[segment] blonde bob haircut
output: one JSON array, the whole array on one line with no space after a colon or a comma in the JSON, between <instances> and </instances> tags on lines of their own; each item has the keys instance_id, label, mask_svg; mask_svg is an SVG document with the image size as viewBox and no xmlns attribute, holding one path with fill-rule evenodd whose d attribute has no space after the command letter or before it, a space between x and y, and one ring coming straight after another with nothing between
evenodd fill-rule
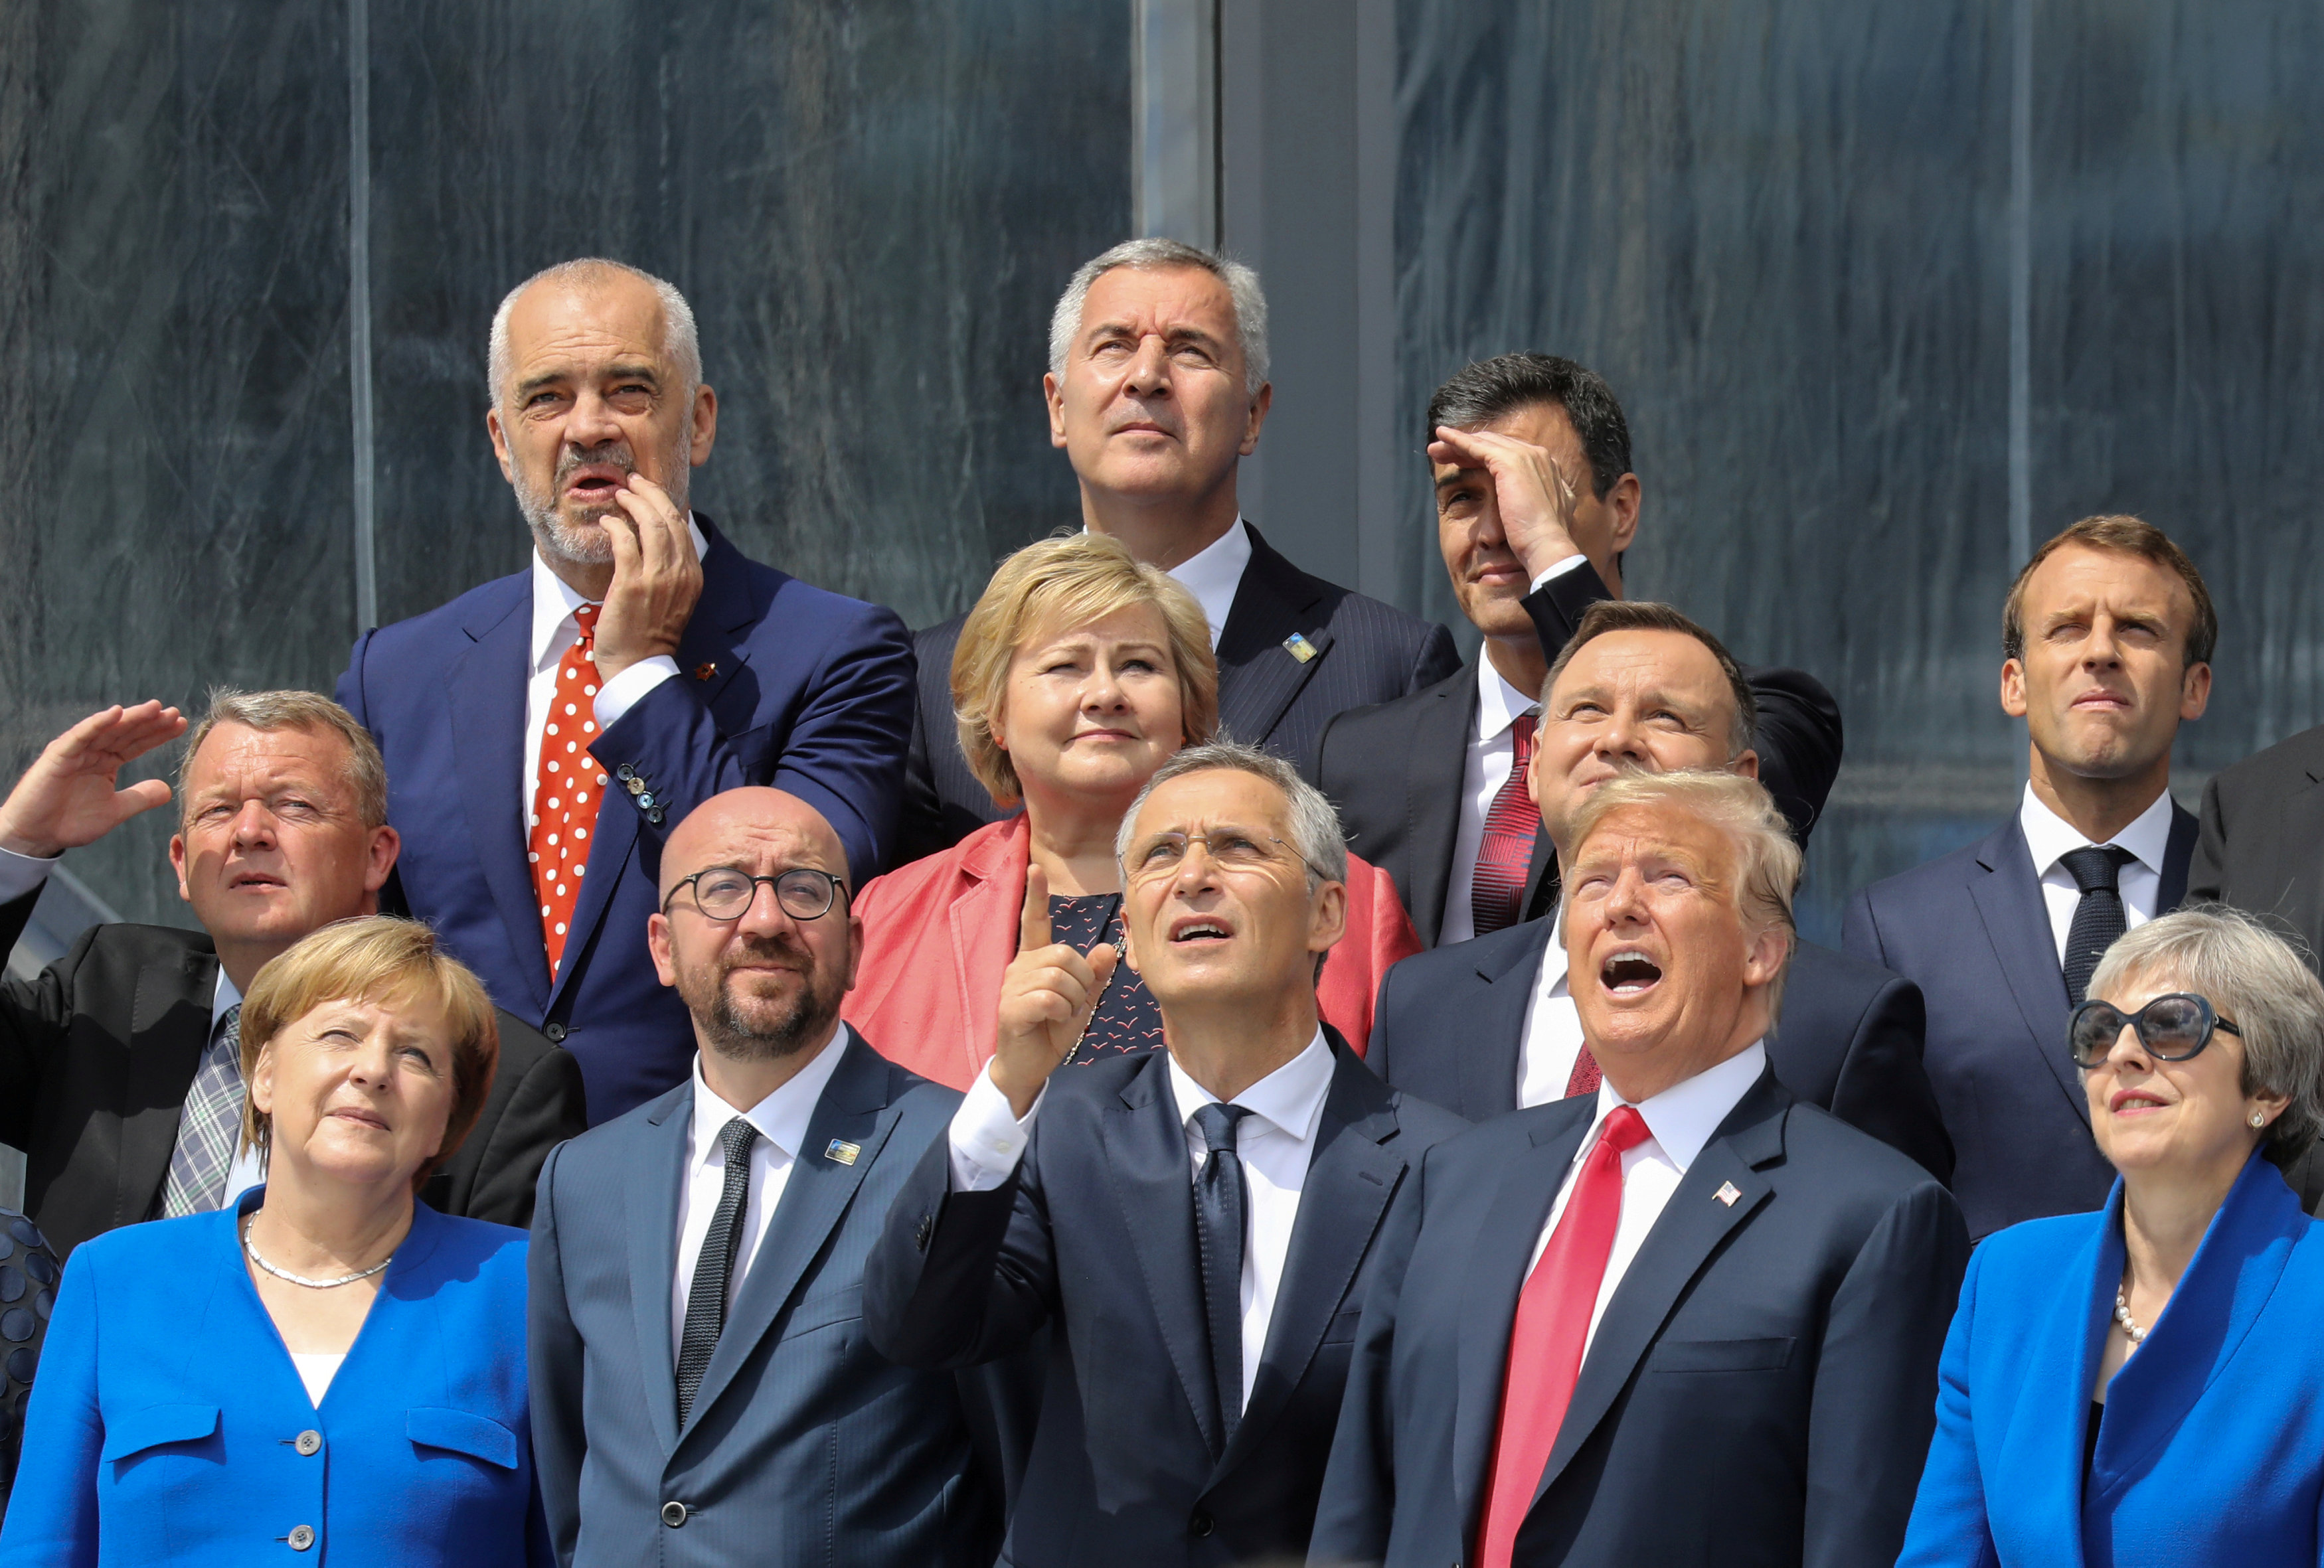
<instances>
[{"instance_id":1,"label":"blonde bob haircut","mask_svg":"<svg viewBox=\"0 0 2324 1568\"><path fill-rule=\"evenodd\" d=\"M1630 772L1603 783L1589 795L1572 816L1571 840L1577 851L1608 816L1628 807L1661 813L1684 813L1721 830L1734 845L1734 902L1747 936L1754 938L1770 928L1780 929L1784 938L1785 962L1767 988L1771 1026L1779 1016L1782 992L1797 939L1792 905L1802 868L1802 854L1771 795L1758 781L1721 770L1683 770L1656 774Z\"/></svg>"},{"instance_id":2,"label":"blonde bob haircut","mask_svg":"<svg viewBox=\"0 0 2324 1568\"><path fill-rule=\"evenodd\" d=\"M1010 668L1016 652L1038 635L1053 635L1093 624L1124 610L1150 605L1161 614L1180 691L1184 745L1208 742L1217 722L1217 675L1206 617L1189 590L1157 567L1138 562L1120 542L1098 533L1061 532L1016 551L1001 562L963 626L951 665L950 686L960 745L972 771L1001 806L1022 800L1022 783L993 730L1003 708Z\"/></svg>"},{"instance_id":3,"label":"blonde bob haircut","mask_svg":"<svg viewBox=\"0 0 2324 1568\"><path fill-rule=\"evenodd\" d=\"M239 1046L244 1083L252 1082L261 1056L285 1027L330 1001L411 1002L442 1010L452 1045L453 1099L441 1147L412 1176L414 1191L453 1157L474 1127L488 1098L497 1065L499 1041L494 1009L476 975L440 948L434 932L419 921L374 915L344 920L321 927L262 966L242 1004ZM271 1154L271 1120L245 1095L242 1133L243 1146Z\"/></svg>"}]
</instances>

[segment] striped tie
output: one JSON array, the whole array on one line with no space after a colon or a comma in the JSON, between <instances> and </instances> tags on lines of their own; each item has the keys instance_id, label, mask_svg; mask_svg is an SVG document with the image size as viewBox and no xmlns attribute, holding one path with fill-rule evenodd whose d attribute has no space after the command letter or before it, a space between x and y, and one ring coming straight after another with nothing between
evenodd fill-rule
<instances>
[{"instance_id":1,"label":"striped tie","mask_svg":"<svg viewBox=\"0 0 2324 1568\"><path fill-rule=\"evenodd\" d=\"M1474 935L1482 936L1514 925L1520 918L1526 884L1541 822L1538 811L1526 789L1526 773L1535 738L1536 717L1532 712L1514 719L1511 728L1514 748L1513 769L1488 809L1472 878L1471 909Z\"/></svg>"},{"instance_id":2,"label":"striped tie","mask_svg":"<svg viewBox=\"0 0 2324 1568\"><path fill-rule=\"evenodd\" d=\"M181 1110L173 1152L163 1191L161 1217L172 1218L217 1210L221 1204L242 1127L244 1093L239 1051L240 1002L224 1014L223 1026L204 1053Z\"/></svg>"}]
</instances>

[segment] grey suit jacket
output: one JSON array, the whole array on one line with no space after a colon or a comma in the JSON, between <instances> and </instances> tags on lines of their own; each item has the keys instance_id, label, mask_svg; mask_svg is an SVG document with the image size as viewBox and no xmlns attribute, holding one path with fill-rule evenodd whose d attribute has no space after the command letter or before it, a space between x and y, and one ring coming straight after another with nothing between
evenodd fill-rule
<instances>
[{"instance_id":1,"label":"grey suit jacket","mask_svg":"<svg viewBox=\"0 0 2324 1568\"><path fill-rule=\"evenodd\" d=\"M690 1082L557 1148L541 1174L530 1258L529 1351L535 1448L547 1517L561 1564L835 1565L851 1568L990 1568L999 1542L999 1494L975 1457L961 1383L953 1375L907 1371L873 1351L862 1330L862 1267L895 1194L925 1149L941 1139L960 1096L883 1060L850 1028L799 1153L682 1429L678 1421L670 1321L678 1195L689 1144Z\"/></svg>"}]
</instances>

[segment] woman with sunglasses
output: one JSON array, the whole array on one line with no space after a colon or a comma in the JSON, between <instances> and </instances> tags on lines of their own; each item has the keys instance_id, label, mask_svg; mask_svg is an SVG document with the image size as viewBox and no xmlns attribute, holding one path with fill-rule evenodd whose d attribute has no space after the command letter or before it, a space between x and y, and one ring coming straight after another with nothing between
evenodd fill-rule
<instances>
[{"instance_id":1,"label":"woman with sunglasses","mask_svg":"<svg viewBox=\"0 0 2324 1568\"><path fill-rule=\"evenodd\" d=\"M2124 1568L2255 1568L2319 1563L2319 1511L2324 1503L2324 1224L2309 1218L2282 1175L2324 1129L2324 988L2283 942L2246 915L2208 907L2161 917L2116 941L2100 962L2066 1041L2084 1088L2094 1137L2119 1176L2103 1212L2028 1222L1989 1236L1974 1253L1941 1365L1937 1425L1900 1565L2108 1563Z\"/></svg>"}]
</instances>

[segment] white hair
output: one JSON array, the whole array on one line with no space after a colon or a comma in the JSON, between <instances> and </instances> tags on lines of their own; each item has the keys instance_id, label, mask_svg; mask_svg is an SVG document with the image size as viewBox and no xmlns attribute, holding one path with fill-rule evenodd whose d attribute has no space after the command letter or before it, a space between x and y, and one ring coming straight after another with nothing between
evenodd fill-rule
<instances>
[{"instance_id":1,"label":"white hair","mask_svg":"<svg viewBox=\"0 0 2324 1568\"><path fill-rule=\"evenodd\" d=\"M1119 244L1083 264L1073 275L1052 313L1049 340L1049 373L1062 380L1091 286L1100 276L1117 268L1152 269L1188 267L1207 271L1225 282L1231 296L1239 343L1245 364L1246 392L1254 397L1266 383L1269 363L1267 330L1267 306L1257 272L1243 263L1173 239L1148 236Z\"/></svg>"},{"instance_id":2,"label":"white hair","mask_svg":"<svg viewBox=\"0 0 2324 1568\"><path fill-rule=\"evenodd\" d=\"M560 263L539 272L512 289L501 302L493 318L489 333L488 384L493 406L503 409L512 368L509 322L517 300L536 284L554 282L581 289L601 285L615 276L629 276L646 282L655 292L664 316L664 348L678 376L683 404L689 407L701 380L701 361L696 319L689 305L676 286L641 269L604 258L585 257Z\"/></svg>"}]
</instances>

